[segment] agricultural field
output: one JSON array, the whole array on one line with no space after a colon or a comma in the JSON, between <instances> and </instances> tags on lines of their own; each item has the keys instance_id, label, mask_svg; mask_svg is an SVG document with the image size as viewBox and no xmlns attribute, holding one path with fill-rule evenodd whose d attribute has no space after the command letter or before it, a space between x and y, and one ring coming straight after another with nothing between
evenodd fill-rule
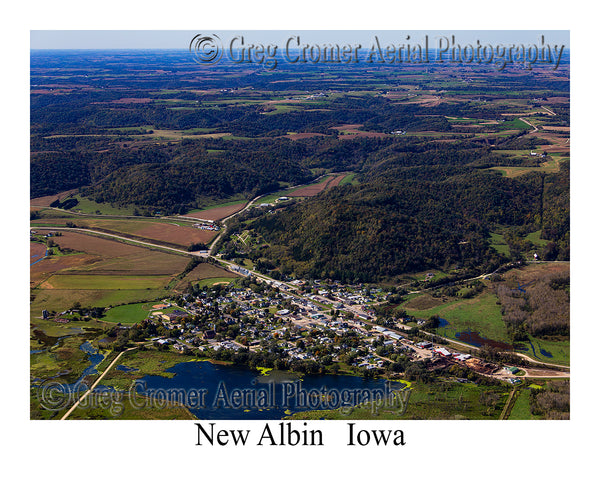
<instances>
[{"instance_id":1,"label":"agricultural field","mask_svg":"<svg viewBox=\"0 0 600 480\"><path fill-rule=\"evenodd\" d=\"M230 282L234 279L241 277L233 272L209 263L201 263L178 282L175 288L178 290L183 290L190 284L197 284L201 286L207 285L211 285L215 283L226 282Z\"/></svg>"},{"instance_id":2,"label":"agricultural field","mask_svg":"<svg viewBox=\"0 0 600 480\"><path fill-rule=\"evenodd\" d=\"M48 257L30 267L34 299L31 305L32 313L39 317L41 310L58 311L65 310L77 302L84 306L102 307L135 301L149 300L163 296L168 293L166 289L174 278L183 271L189 260L185 256L169 254L89 235L65 231L61 236L52 237L52 241L60 247L65 254Z\"/></svg>"},{"instance_id":3,"label":"agricultural field","mask_svg":"<svg viewBox=\"0 0 600 480\"><path fill-rule=\"evenodd\" d=\"M166 286L170 277L166 276L139 276L129 275L125 276L111 275L92 275L70 274L55 274L47 280L41 284L38 288L56 290L126 290L141 289L145 290L156 289Z\"/></svg>"},{"instance_id":4,"label":"agricultural field","mask_svg":"<svg viewBox=\"0 0 600 480\"><path fill-rule=\"evenodd\" d=\"M492 167L489 169L499 171L506 177L512 178L532 172L551 173L557 173L560 169L560 164L564 159L564 157L557 154L548 155L547 160L541 163L537 166L525 167L524 166L516 167L505 166L499 167Z\"/></svg>"},{"instance_id":5,"label":"agricultural field","mask_svg":"<svg viewBox=\"0 0 600 480\"><path fill-rule=\"evenodd\" d=\"M218 221L230 216L239 211L245 206L246 202L231 202L197 211L193 211L183 216L198 219L214 221Z\"/></svg>"},{"instance_id":6,"label":"agricultural field","mask_svg":"<svg viewBox=\"0 0 600 480\"><path fill-rule=\"evenodd\" d=\"M261 198L259 202L262 203L271 203L275 201L280 197L284 196L293 198L298 197L312 197L327 189L332 188L340 184L347 174L330 174L314 183L305 186L288 189L284 189Z\"/></svg>"},{"instance_id":7,"label":"agricultural field","mask_svg":"<svg viewBox=\"0 0 600 480\"><path fill-rule=\"evenodd\" d=\"M51 217L31 221L32 227L45 225L60 226L75 223L78 227L133 237L165 244L186 247L195 243L209 243L215 236L217 232L192 227L190 222L176 221L140 219L131 218L117 219L107 219L96 217L83 217L79 218L69 217L60 217L56 218Z\"/></svg>"}]
</instances>

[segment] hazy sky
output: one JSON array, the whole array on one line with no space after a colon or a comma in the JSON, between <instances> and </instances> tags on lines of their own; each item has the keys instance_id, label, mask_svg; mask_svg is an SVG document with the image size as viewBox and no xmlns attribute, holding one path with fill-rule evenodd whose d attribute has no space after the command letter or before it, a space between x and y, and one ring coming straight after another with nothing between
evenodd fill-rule
<instances>
[{"instance_id":1,"label":"hazy sky","mask_svg":"<svg viewBox=\"0 0 600 480\"><path fill-rule=\"evenodd\" d=\"M430 48L436 47L440 36L445 36L450 40L453 33L458 44L475 43L478 39L482 44L487 43L492 45L505 44L539 44L544 34L546 44L569 46L569 30L530 30L489 30L485 31L463 30L422 30L418 31L402 30L393 31L377 30L358 30L354 31L340 30L273 30L269 31L259 30L207 30L201 31L167 30L30 30L31 49L187 49L192 38L198 34L218 34L224 43L239 35L243 35L246 43L273 43L281 46L291 36L299 35L303 43L331 42L339 44L348 43L371 44L376 33L381 42L400 44L409 42L422 43L428 35Z\"/></svg>"}]
</instances>

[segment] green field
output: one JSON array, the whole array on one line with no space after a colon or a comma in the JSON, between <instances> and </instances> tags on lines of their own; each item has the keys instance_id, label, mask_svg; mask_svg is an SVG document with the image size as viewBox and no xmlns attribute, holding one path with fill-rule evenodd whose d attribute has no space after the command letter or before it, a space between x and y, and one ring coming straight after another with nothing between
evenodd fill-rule
<instances>
[{"instance_id":1,"label":"green field","mask_svg":"<svg viewBox=\"0 0 600 480\"><path fill-rule=\"evenodd\" d=\"M523 388L518 392L518 396L513 406L508 419L511 420L524 420L535 419L540 418L531 414L530 405L530 392L531 392L529 388Z\"/></svg>"},{"instance_id":2,"label":"green field","mask_svg":"<svg viewBox=\"0 0 600 480\"><path fill-rule=\"evenodd\" d=\"M218 277L214 278L208 278L200 280L196 283L201 287L206 286L210 286L214 285L218 283L225 283L229 284L235 280L234 278L221 277Z\"/></svg>"},{"instance_id":3,"label":"green field","mask_svg":"<svg viewBox=\"0 0 600 480\"><path fill-rule=\"evenodd\" d=\"M491 239L490 243L493 248L499 253L508 257L509 257L510 253L510 249L503 236L503 235L496 233L490 233Z\"/></svg>"},{"instance_id":4,"label":"green field","mask_svg":"<svg viewBox=\"0 0 600 480\"><path fill-rule=\"evenodd\" d=\"M401 306L408 314L417 318L427 319L433 315L437 315L446 320L449 324L435 330L437 334L453 340L457 339L456 334L463 331L478 332L484 338L511 344L501 312L500 305L496 304L497 297L494 293L484 292L471 299L461 300L450 299L443 302L439 299L432 298L427 294L413 295ZM519 343L523 348L518 351L538 361L566 365L570 364L570 340L552 340L530 337L529 341ZM411 303L424 306L417 308L410 308ZM544 350L545 356L540 350Z\"/></svg>"},{"instance_id":5,"label":"green field","mask_svg":"<svg viewBox=\"0 0 600 480\"><path fill-rule=\"evenodd\" d=\"M521 342L521 345L527 348L519 351L538 361L546 362L554 364L566 365L570 364L570 340L548 340L534 337L530 337L530 342ZM541 350L544 350L548 355L548 353L552 356L543 355Z\"/></svg>"},{"instance_id":6,"label":"green field","mask_svg":"<svg viewBox=\"0 0 600 480\"><path fill-rule=\"evenodd\" d=\"M537 231L533 232L526 236L526 240L530 241L535 245L541 247L545 247L548 243L549 241L540 238L541 233L541 229Z\"/></svg>"},{"instance_id":7,"label":"green field","mask_svg":"<svg viewBox=\"0 0 600 480\"><path fill-rule=\"evenodd\" d=\"M133 215L135 210L134 206L126 207L117 207L107 203L98 203L80 195L75 196L79 203L71 211L90 214L113 215Z\"/></svg>"},{"instance_id":8,"label":"green field","mask_svg":"<svg viewBox=\"0 0 600 480\"><path fill-rule=\"evenodd\" d=\"M42 309L59 312L68 309L77 302L84 307L105 307L113 305L119 305L128 303L149 301L163 298L169 292L163 288L159 289L133 289L111 290L106 289L94 290L80 290L76 289L68 290L36 289L32 293L36 296L30 306L31 318L40 317Z\"/></svg>"},{"instance_id":9,"label":"green field","mask_svg":"<svg viewBox=\"0 0 600 480\"><path fill-rule=\"evenodd\" d=\"M94 275L76 274L74 275L54 275L41 285L43 289L46 286L51 289L58 289L62 290L66 289L89 290L118 290L122 289L127 290L154 289L162 287L168 284L170 277L162 275L152 276L102 275Z\"/></svg>"},{"instance_id":10,"label":"green field","mask_svg":"<svg viewBox=\"0 0 600 480\"><path fill-rule=\"evenodd\" d=\"M358 185L360 182L354 177L356 177L356 173L351 173L343 178L339 184L340 186L348 184L354 185Z\"/></svg>"},{"instance_id":11,"label":"green field","mask_svg":"<svg viewBox=\"0 0 600 480\"><path fill-rule=\"evenodd\" d=\"M102 319L104 321L112 323L121 323L125 325L131 325L142 321L147 317L151 310L152 305L155 305L154 301L149 303L140 303L123 305L111 308L107 311Z\"/></svg>"},{"instance_id":12,"label":"green field","mask_svg":"<svg viewBox=\"0 0 600 480\"><path fill-rule=\"evenodd\" d=\"M418 318L426 319L433 315L437 315L450 323L445 326L437 329L437 334L456 340L456 333L468 330L479 333L483 337L504 342L510 341L500 311L500 306L496 304L497 298L495 294L485 292L473 298L465 300L452 300L437 306L423 310L411 309L405 305L403 305L409 315L413 315Z\"/></svg>"}]
</instances>

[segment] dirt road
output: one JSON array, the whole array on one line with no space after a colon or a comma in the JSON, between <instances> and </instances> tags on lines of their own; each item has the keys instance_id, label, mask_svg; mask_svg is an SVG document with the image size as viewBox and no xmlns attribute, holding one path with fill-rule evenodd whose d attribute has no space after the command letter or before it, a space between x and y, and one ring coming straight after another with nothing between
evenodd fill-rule
<instances>
[{"instance_id":1,"label":"dirt road","mask_svg":"<svg viewBox=\"0 0 600 480\"><path fill-rule=\"evenodd\" d=\"M119 354L104 371L85 394L64 414L61 420L66 420L68 417L79 405L94 389L102 380L108 372L118 361L123 354L128 351L135 349L139 347L132 347L128 349L119 353Z\"/></svg>"}]
</instances>

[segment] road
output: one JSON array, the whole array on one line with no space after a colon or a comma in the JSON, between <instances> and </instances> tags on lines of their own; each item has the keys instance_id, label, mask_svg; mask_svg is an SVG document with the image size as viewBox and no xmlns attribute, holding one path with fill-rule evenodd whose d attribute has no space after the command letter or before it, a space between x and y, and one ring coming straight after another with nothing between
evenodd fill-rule
<instances>
[{"instance_id":1,"label":"road","mask_svg":"<svg viewBox=\"0 0 600 480\"><path fill-rule=\"evenodd\" d=\"M541 108L547 111L550 115L555 116L556 116L556 113L552 111L546 107L545 106L541 106Z\"/></svg>"},{"instance_id":2,"label":"road","mask_svg":"<svg viewBox=\"0 0 600 480\"><path fill-rule=\"evenodd\" d=\"M123 354L128 351L135 349L139 347L133 347L121 352L117 356L104 371L85 394L64 414L61 420L66 420L68 417L79 405L94 389L102 380L108 372L118 361Z\"/></svg>"},{"instance_id":3,"label":"road","mask_svg":"<svg viewBox=\"0 0 600 480\"><path fill-rule=\"evenodd\" d=\"M102 236L114 238L128 242L145 246L172 251L182 254L203 257L208 257L209 253L192 252L182 249L178 249L139 240L133 239L126 237L94 230L75 227L51 227L35 226L35 230L56 231L72 231L78 233L88 234L96 236Z\"/></svg>"},{"instance_id":4,"label":"road","mask_svg":"<svg viewBox=\"0 0 600 480\"><path fill-rule=\"evenodd\" d=\"M532 133L538 131L538 128L532 124L528 121L521 117L518 119L522 121L525 123L530 126L534 129Z\"/></svg>"},{"instance_id":5,"label":"road","mask_svg":"<svg viewBox=\"0 0 600 480\"><path fill-rule=\"evenodd\" d=\"M214 255L214 249L220 238L226 233L227 227L227 221L234 217L234 216L238 215L252 207L257 200L265 196L265 194L256 197L248 202L244 207L244 208L221 220L221 222L223 225L223 229L212 242L209 248L209 255Z\"/></svg>"}]
</instances>

